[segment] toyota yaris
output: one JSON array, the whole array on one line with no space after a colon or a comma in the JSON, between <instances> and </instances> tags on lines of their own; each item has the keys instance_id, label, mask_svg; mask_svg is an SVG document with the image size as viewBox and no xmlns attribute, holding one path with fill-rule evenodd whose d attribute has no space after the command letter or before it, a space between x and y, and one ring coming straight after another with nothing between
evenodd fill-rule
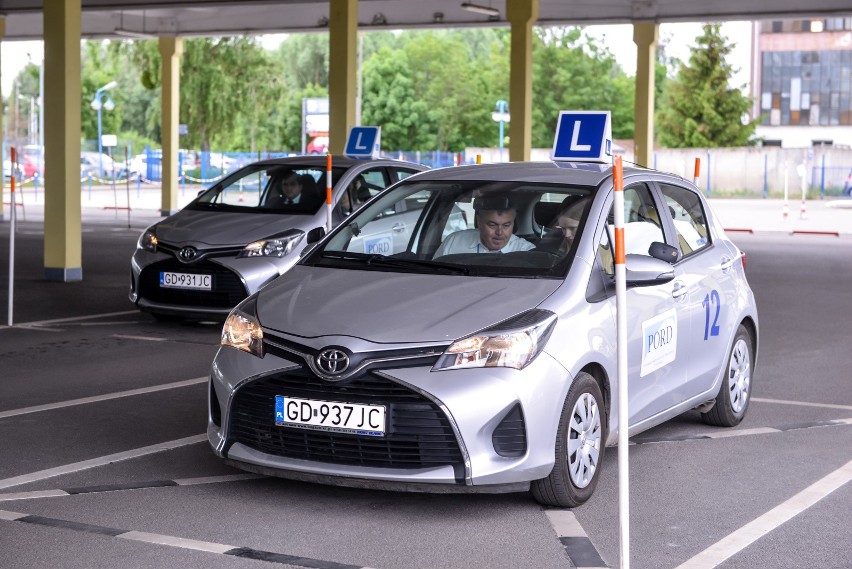
<instances>
[{"instance_id":1,"label":"toyota yaris","mask_svg":"<svg viewBox=\"0 0 852 569\"><path fill-rule=\"evenodd\" d=\"M309 249L291 270L238 305L228 316L210 375L208 439L216 454L241 470L333 484L425 491L530 491L540 503L571 508L590 499L599 478L606 447L616 443L619 428L633 435L695 408L709 425L737 426L748 409L758 345L758 314L745 274L746 256L725 234L695 185L678 177L646 169L624 169L624 199L628 331L629 425L618 424L616 320L613 251L613 180L610 167L595 164L515 163L450 168L419 173L382 193Z\"/></svg>"},{"instance_id":2,"label":"toyota yaris","mask_svg":"<svg viewBox=\"0 0 852 569\"><path fill-rule=\"evenodd\" d=\"M300 156L261 161L243 167L207 189L180 211L146 229L140 237L131 262L130 300L141 310L160 318L183 317L224 319L239 302L287 270L297 261L311 231L322 234L328 223L326 197L327 165L325 156ZM382 189L427 167L419 164L387 159L362 160L335 156L332 162L332 225L339 222Z\"/></svg>"}]
</instances>

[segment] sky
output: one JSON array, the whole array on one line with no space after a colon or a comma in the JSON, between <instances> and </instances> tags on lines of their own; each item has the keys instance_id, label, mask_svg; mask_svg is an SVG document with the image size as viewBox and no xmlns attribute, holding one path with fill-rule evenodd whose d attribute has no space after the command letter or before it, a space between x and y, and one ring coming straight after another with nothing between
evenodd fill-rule
<instances>
[{"instance_id":1,"label":"sky","mask_svg":"<svg viewBox=\"0 0 852 569\"><path fill-rule=\"evenodd\" d=\"M39 41L19 42L6 40L0 46L0 75L3 96L7 98L11 94L14 78L29 61L39 65L43 58L43 43ZM636 47L632 40L632 25L607 25L587 26L586 30L590 35L600 38L613 54L618 62L628 74L635 74L636 64ZM738 86L749 82L749 58L751 47L751 22L729 22L722 25L722 32L728 39L728 43L736 43L730 62L739 72L734 78L733 85ZM691 47L695 47L695 38L701 34L701 23L662 23L660 27L659 35L661 41L668 41L667 54L688 62ZM279 34L267 38L263 43L269 47L280 41L283 36Z\"/></svg>"}]
</instances>

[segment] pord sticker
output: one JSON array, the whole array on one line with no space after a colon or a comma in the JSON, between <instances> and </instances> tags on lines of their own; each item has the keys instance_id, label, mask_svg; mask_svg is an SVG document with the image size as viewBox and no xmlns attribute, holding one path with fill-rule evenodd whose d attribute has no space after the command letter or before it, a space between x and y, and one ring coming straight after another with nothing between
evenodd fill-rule
<instances>
[{"instance_id":1,"label":"pord sticker","mask_svg":"<svg viewBox=\"0 0 852 569\"><path fill-rule=\"evenodd\" d=\"M677 344L677 316L674 308L642 323L643 342L640 376L641 378L661 368L675 360Z\"/></svg>"}]
</instances>

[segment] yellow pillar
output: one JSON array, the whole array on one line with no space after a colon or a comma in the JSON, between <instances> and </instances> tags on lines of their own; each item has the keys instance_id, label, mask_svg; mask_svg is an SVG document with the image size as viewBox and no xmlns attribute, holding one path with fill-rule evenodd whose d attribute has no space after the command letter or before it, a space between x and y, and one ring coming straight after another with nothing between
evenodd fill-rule
<instances>
[{"instance_id":1,"label":"yellow pillar","mask_svg":"<svg viewBox=\"0 0 852 569\"><path fill-rule=\"evenodd\" d=\"M635 82L634 137L635 144L634 159L639 166L653 167L654 137L654 102L655 80L656 48L659 32L658 23L634 23L633 39L637 46L637 69Z\"/></svg>"},{"instance_id":2,"label":"yellow pillar","mask_svg":"<svg viewBox=\"0 0 852 569\"><path fill-rule=\"evenodd\" d=\"M178 210L179 168L179 122L180 86L180 61L183 51L183 38L174 36L159 37L159 49L161 56L161 87L162 91L161 112L161 143L162 147L161 194L161 208L160 213L165 216L170 215Z\"/></svg>"},{"instance_id":3,"label":"yellow pillar","mask_svg":"<svg viewBox=\"0 0 852 569\"><path fill-rule=\"evenodd\" d=\"M358 4L357 0L330 0L329 36L329 148L333 154L343 153L350 128L355 125L356 104L356 95Z\"/></svg>"},{"instance_id":4,"label":"yellow pillar","mask_svg":"<svg viewBox=\"0 0 852 569\"><path fill-rule=\"evenodd\" d=\"M506 2L506 14L511 26L510 80L509 101L511 120L509 124L509 161L525 161L530 159L531 149L532 70L532 27L539 15L539 0L514 0Z\"/></svg>"},{"instance_id":5,"label":"yellow pillar","mask_svg":"<svg viewBox=\"0 0 852 569\"><path fill-rule=\"evenodd\" d=\"M2 141L2 156L0 156L0 161L5 160L8 154L5 144L5 131L3 125L3 113L0 111L0 141ZM5 178L0 183L0 221L4 221L4 210L2 205L4 202ZM5 35L6 21L5 16L0 16L0 46L2 46L2 40ZM2 60L2 55L0 55L0 60Z\"/></svg>"},{"instance_id":6,"label":"yellow pillar","mask_svg":"<svg viewBox=\"0 0 852 569\"><path fill-rule=\"evenodd\" d=\"M81 245L81 195L80 180L81 86L80 78L81 0L45 0L43 7L44 53L44 75L45 79L44 110L45 169L44 248L45 279L53 281L68 282L82 280Z\"/></svg>"}]
</instances>

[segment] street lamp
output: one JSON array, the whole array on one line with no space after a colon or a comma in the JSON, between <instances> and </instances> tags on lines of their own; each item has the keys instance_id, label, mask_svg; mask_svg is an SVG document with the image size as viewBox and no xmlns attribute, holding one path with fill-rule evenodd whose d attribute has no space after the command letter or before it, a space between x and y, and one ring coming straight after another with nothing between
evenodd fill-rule
<instances>
[{"instance_id":1,"label":"street lamp","mask_svg":"<svg viewBox=\"0 0 852 569\"><path fill-rule=\"evenodd\" d=\"M103 177L104 173L102 163L102 115L101 110L104 108L109 111L114 109L115 104L106 92L107 91L117 86L117 81L111 81L98 89L91 103L91 107L98 111L98 145L99 177ZM105 98L105 102L101 100Z\"/></svg>"},{"instance_id":2,"label":"street lamp","mask_svg":"<svg viewBox=\"0 0 852 569\"><path fill-rule=\"evenodd\" d=\"M508 102L504 100L498 100L496 104L496 110L492 114L492 118L494 121L499 123L499 139L500 161L501 163L503 160L504 130L504 123L510 122L510 116L508 106Z\"/></svg>"}]
</instances>

